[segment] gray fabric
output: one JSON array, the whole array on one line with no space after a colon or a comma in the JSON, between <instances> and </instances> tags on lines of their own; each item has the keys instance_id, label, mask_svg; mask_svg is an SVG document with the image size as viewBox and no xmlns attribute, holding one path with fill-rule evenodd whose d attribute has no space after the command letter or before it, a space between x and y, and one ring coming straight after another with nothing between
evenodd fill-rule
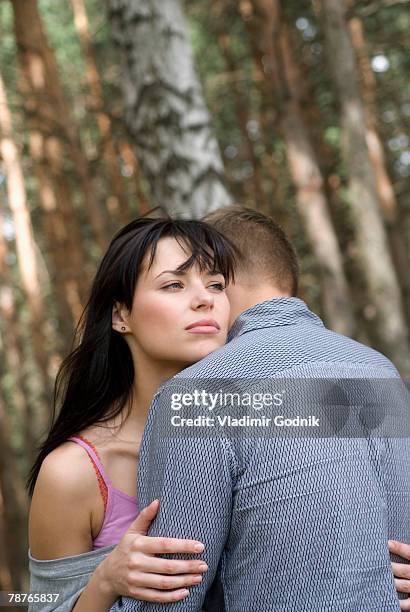
<instances>
[{"instance_id":1,"label":"gray fabric","mask_svg":"<svg viewBox=\"0 0 410 612\"><path fill-rule=\"evenodd\" d=\"M164 420L169 420L170 391L184 391L191 379L273 377L356 379L400 379L394 366L378 352L326 329L320 320L299 299L279 299L262 302L239 316L231 332L229 343L163 385L153 400L142 440L138 477L139 502L142 508L158 497L162 504L148 535L199 539L206 545L202 557L210 567L201 584L190 588L190 594L184 601L168 605L169 612L198 612L216 575L221 579L223 590L218 589L213 605L216 612L225 608L227 612L391 612L399 610L387 545L388 538L410 542L410 439L328 438L230 438L164 437ZM122 597L112 607L111 612L163 612L164 606Z\"/></svg>"},{"instance_id":2,"label":"gray fabric","mask_svg":"<svg viewBox=\"0 0 410 612\"><path fill-rule=\"evenodd\" d=\"M70 612L87 584L92 574L97 567L115 547L114 545L78 555L49 560L39 560L32 557L30 550L28 550L30 578L30 593L59 594L56 603L33 603L29 605L29 612L35 611L48 612Z\"/></svg>"}]
</instances>

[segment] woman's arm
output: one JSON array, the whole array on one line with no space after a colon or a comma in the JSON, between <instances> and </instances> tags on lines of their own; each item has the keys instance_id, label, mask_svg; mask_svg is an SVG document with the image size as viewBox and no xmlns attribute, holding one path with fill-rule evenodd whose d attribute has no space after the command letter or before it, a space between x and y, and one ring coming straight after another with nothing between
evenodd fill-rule
<instances>
[{"instance_id":1,"label":"woman's arm","mask_svg":"<svg viewBox=\"0 0 410 612\"><path fill-rule=\"evenodd\" d=\"M100 575L100 569L103 561L96 569L82 592L76 602L72 610L76 612L90 612L91 610L97 612L107 612L118 597L118 594L111 592L108 585Z\"/></svg>"},{"instance_id":2,"label":"woman's arm","mask_svg":"<svg viewBox=\"0 0 410 612\"><path fill-rule=\"evenodd\" d=\"M92 551L92 534L91 523L94 501L99 494L98 483L93 471L81 449L73 444L67 443L52 451L44 460L38 475L31 503L29 517L29 545L32 556L40 560L57 559Z\"/></svg>"},{"instance_id":3,"label":"woman's arm","mask_svg":"<svg viewBox=\"0 0 410 612\"><path fill-rule=\"evenodd\" d=\"M163 538L150 538L145 535L158 510L158 502L154 502L140 513L120 542L92 573L73 609L77 612L107 610L121 594L147 601L174 602L186 597L186 587L199 583L207 566L200 568L202 562L161 559L154 555L162 553L200 553L195 548L201 542ZM29 534L31 555L38 560L48 560L80 555L92 550L91 517L93 501L99 493L94 473L88 467L74 445L69 445L71 449L59 447L48 456L41 467L31 504Z\"/></svg>"}]
</instances>

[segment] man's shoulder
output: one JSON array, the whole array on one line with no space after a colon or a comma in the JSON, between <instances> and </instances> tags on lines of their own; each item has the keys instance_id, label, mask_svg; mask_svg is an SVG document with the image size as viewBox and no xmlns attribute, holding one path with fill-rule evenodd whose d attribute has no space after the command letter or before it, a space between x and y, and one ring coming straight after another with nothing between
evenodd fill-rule
<instances>
[{"instance_id":1,"label":"man's shoulder","mask_svg":"<svg viewBox=\"0 0 410 612\"><path fill-rule=\"evenodd\" d=\"M349 337L325 328L325 334L333 346L340 351L340 358L341 366L345 366L348 362L352 367L372 367L376 370L380 370L394 377L399 375L396 368L389 358L376 349Z\"/></svg>"},{"instance_id":2,"label":"man's shoulder","mask_svg":"<svg viewBox=\"0 0 410 612\"><path fill-rule=\"evenodd\" d=\"M219 375L222 368L229 377L229 367L233 360L238 348L237 342L231 341L208 355L196 363L184 369L175 376L173 380L207 377L215 377Z\"/></svg>"},{"instance_id":3,"label":"man's shoulder","mask_svg":"<svg viewBox=\"0 0 410 612\"><path fill-rule=\"evenodd\" d=\"M278 376L282 372L309 365L314 366L327 363L338 369L350 368L360 370L374 370L375 374L386 377L399 377L398 372L390 360L380 352L362 343L321 326L304 327L303 332L296 326L286 326L279 329L273 327L253 330L232 340L198 362L184 369L171 380L182 385L184 380L203 378L211 379L220 378L265 377Z\"/></svg>"}]
</instances>

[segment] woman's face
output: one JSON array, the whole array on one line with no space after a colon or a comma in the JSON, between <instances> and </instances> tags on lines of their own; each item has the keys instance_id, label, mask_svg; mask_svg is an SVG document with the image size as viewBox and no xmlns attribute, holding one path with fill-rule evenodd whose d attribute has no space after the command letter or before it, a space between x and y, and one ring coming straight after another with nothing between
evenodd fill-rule
<instances>
[{"instance_id":1,"label":"woman's face","mask_svg":"<svg viewBox=\"0 0 410 612\"><path fill-rule=\"evenodd\" d=\"M128 332L125 336L136 359L142 353L151 360L166 362L174 365L179 369L198 361L224 344L227 336L230 309L228 300L224 290L225 282L223 275L201 271L195 266L183 273L174 271L189 258L190 253L183 250L176 240L170 237L161 239L158 243L154 260L149 271L146 263L136 285L131 313L125 312L124 317ZM114 317L114 329L121 330L121 323L117 324Z\"/></svg>"}]
</instances>

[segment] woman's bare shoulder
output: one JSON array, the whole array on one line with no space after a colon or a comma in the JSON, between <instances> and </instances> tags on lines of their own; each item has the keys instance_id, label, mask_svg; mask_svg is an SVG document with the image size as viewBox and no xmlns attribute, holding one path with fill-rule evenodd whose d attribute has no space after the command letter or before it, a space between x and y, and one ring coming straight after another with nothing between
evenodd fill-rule
<instances>
[{"instance_id":1,"label":"woman's bare shoulder","mask_svg":"<svg viewBox=\"0 0 410 612\"><path fill-rule=\"evenodd\" d=\"M92 476L92 470L86 470L84 474L84 469L90 462L83 448L79 445L70 441L66 441L49 453L44 460L41 466L39 474L39 480L41 477L45 484L54 484L54 481L58 481L61 477L64 477L64 487L76 486L74 488L80 487L80 491L87 488L83 484L86 473Z\"/></svg>"},{"instance_id":2,"label":"woman's bare shoulder","mask_svg":"<svg viewBox=\"0 0 410 612\"><path fill-rule=\"evenodd\" d=\"M65 442L49 453L42 463L36 483L31 503L29 521L29 535L30 551L33 557L40 559L52 559L77 554L91 550L92 545L91 518L95 497L98 493L98 486L93 469L85 452L80 446L72 442Z\"/></svg>"}]
</instances>

